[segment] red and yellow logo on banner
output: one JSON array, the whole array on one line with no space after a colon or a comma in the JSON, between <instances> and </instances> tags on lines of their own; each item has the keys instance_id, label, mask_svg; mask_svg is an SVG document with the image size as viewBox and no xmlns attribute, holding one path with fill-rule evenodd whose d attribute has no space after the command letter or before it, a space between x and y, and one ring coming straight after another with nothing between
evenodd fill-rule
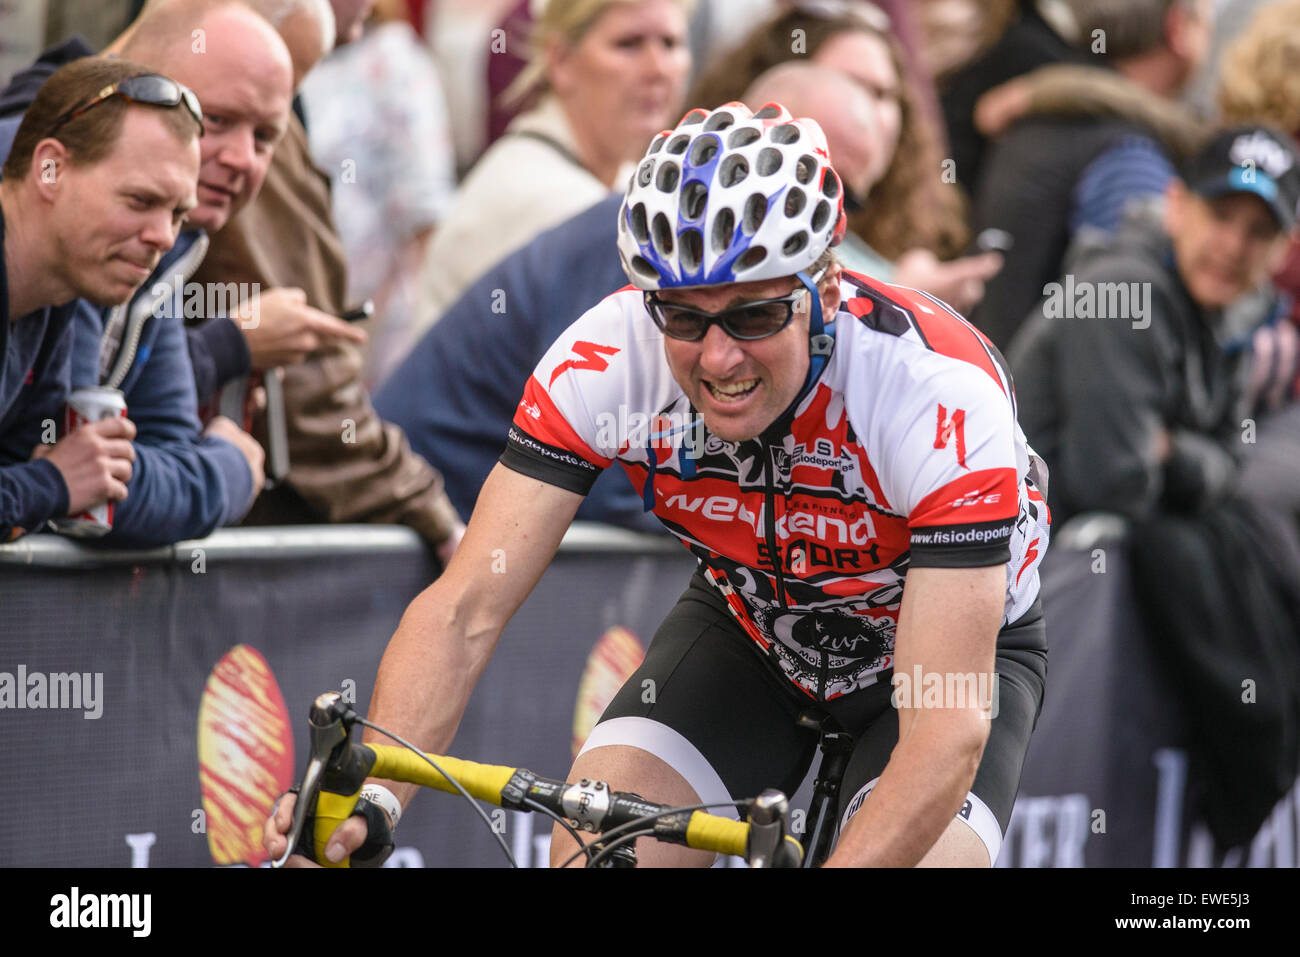
<instances>
[{"instance_id":1,"label":"red and yellow logo on banner","mask_svg":"<svg viewBox=\"0 0 1300 957\"><path fill-rule=\"evenodd\" d=\"M200 702L198 728L199 774L209 848L214 862L219 865L242 863L256 867L268 858L262 847L262 827L276 799L292 784L294 761L293 741L288 714L280 689L264 657L251 646L240 644L231 649L217 662L209 676Z\"/></svg>"},{"instance_id":2,"label":"red and yellow logo on banner","mask_svg":"<svg viewBox=\"0 0 1300 957\"><path fill-rule=\"evenodd\" d=\"M572 754L576 756L598 720L621 687L640 665L645 655L644 647L636 635L625 627L615 626L608 629L598 640L588 658L580 679L576 702L573 725Z\"/></svg>"}]
</instances>

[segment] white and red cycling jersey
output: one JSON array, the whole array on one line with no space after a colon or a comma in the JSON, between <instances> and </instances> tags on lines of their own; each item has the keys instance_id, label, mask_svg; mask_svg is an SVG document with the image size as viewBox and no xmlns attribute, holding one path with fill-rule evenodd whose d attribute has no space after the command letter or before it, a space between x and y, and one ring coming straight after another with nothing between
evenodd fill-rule
<instances>
[{"instance_id":1,"label":"white and red cycling jersey","mask_svg":"<svg viewBox=\"0 0 1300 957\"><path fill-rule=\"evenodd\" d=\"M1021 617L1039 595L1038 565L1048 545L1050 517L1043 496L1047 470L1028 446L1016 419L1014 388L1001 356L982 334L938 300L916 290L891 286L845 270L841 282L842 306L825 324L835 348L815 384L789 417L756 439L736 443L708 434L669 370L661 333L645 309L642 293L631 286L609 296L574 323L541 358L517 410L502 463L524 474L585 495L601 470L618 461L636 487L652 498L654 514L695 554L747 633L808 696L828 700L873 683L891 664L904 579L909 566L956 567L1006 566L1005 626Z\"/></svg>"}]
</instances>

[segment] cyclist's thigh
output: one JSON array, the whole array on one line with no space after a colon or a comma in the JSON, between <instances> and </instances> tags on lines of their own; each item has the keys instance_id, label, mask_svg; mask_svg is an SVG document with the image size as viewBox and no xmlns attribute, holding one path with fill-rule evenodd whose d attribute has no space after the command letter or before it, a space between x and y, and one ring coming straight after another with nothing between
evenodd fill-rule
<instances>
[{"instance_id":1,"label":"cyclist's thigh","mask_svg":"<svg viewBox=\"0 0 1300 957\"><path fill-rule=\"evenodd\" d=\"M1024 758L1041 707L1046 671L1046 653L1043 649L1043 625L1041 619L1003 630L994 664L997 677L996 717L991 720L989 737L973 783L957 818L977 833L988 853L989 863L995 863L1009 821L1019 785ZM898 736L897 712L890 707L859 736L844 777L839 814L840 829L859 810L884 769Z\"/></svg>"},{"instance_id":2,"label":"cyclist's thigh","mask_svg":"<svg viewBox=\"0 0 1300 957\"><path fill-rule=\"evenodd\" d=\"M767 661L697 576L657 632L640 669L624 684L594 729L583 751L610 746L634 747L651 754L677 770L703 802L711 802L754 797L765 788L778 788L791 795L799 786L815 749L816 736L794 725L801 706L795 690Z\"/></svg>"}]
</instances>

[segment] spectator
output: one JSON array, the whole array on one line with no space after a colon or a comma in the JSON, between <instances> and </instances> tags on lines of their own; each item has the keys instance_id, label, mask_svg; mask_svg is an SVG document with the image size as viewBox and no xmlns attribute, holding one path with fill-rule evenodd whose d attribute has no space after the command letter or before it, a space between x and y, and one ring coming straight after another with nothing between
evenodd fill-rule
<instances>
[{"instance_id":1,"label":"spectator","mask_svg":"<svg viewBox=\"0 0 1300 957\"><path fill-rule=\"evenodd\" d=\"M378 321L371 325L364 377L368 383L380 380L409 351L419 276L429 239L448 206L455 189L455 162L442 86L432 60L406 20L381 18L377 7L376 20L359 41L342 46L313 69L301 87L313 154L332 179L332 209L349 263L348 302L373 300Z\"/></svg>"},{"instance_id":2,"label":"spectator","mask_svg":"<svg viewBox=\"0 0 1300 957\"><path fill-rule=\"evenodd\" d=\"M1219 845L1229 848L1250 838L1295 780L1300 729L1300 647L1300 546L1294 517L1240 486L1237 451L1255 440L1254 425L1239 418L1234 360L1222 352L1217 339L1222 311L1265 279L1294 232L1300 191L1300 157L1287 135L1263 126L1234 127L1214 137L1167 189L1163 221L1143 225L1136 218L1100 246L1071 256L1074 318L1048 319L1044 310L1028 322L1011 350L1024 431L1053 468L1049 500L1058 520L1083 510L1105 509L1130 518L1127 550L1146 633L1179 698L1191 753L1189 790ZM1140 304L1117 317L1077 317L1077 305L1113 299L1119 289ZM1251 678L1250 695L1243 695L1242 676Z\"/></svg>"},{"instance_id":3,"label":"spectator","mask_svg":"<svg viewBox=\"0 0 1300 957\"><path fill-rule=\"evenodd\" d=\"M1300 170L1292 166L1294 150L1286 138L1263 128L1243 127L1220 134L1191 161L1185 182L1176 178L1168 185L1161 222L1137 209L1117 235L1079 244L1067 264L1069 277L1054 288L1026 324L1009 353L1017 383L1026 435L1052 468L1050 504L1060 520L1093 508L1117 511L1139 520L1164 509L1195 514L1223 497L1231 487L1235 467L1230 447L1238 432L1234 372L1214 337L1222 311L1265 279L1285 247L1300 197ZM1243 172L1248 162L1257 162L1258 186Z\"/></svg>"},{"instance_id":4,"label":"spectator","mask_svg":"<svg viewBox=\"0 0 1300 957\"><path fill-rule=\"evenodd\" d=\"M56 73L35 100L6 155L0 185L0 289L4 289L0 335L0 537L6 541L53 518L81 512L95 504L126 499L133 472L135 424L121 417L86 424L53 444L52 425L62 418L69 387L75 301L81 296L106 307L127 301L175 239L180 221L195 202L195 182L199 165L197 104L174 81L153 77L134 61L79 63ZM148 106L149 99L174 97L171 106Z\"/></svg>"},{"instance_id":5,"label":"spectator","mask_svg":"<svg viewBox=\"0 0 1300 957\"><path fill-rule=\"evenodd\" d=\"M464 529L444 493L440 476L411 449L400 429L379 419L360 380L361 358L356 346L338 340L325 344L304 363L283 369L282 378L290 467L283 483L260 497L246 522L254 524L278 524L320 521L402 523L413 527L447 559ZM347 264L330 212L329 178L313 164L303 123L294 115L273 154L264 187L258 198L214 235L208 255L195 277L200 281L249 282L271 287L291 284L304 289L309 305L336 316L346 308ZM286 38L295 50L294 63L303 65L322 55L318 42L311 50L301 49L319 32L320 16L315 34L298 23ZM353 0L333 0L340 37L352 34L358 11ZM254 432L264 435L265 423L257 420Z\"/></svg>"},{"instance_id":6,"label":"spectator","mask_svg":"<svg viewBox=\"0 0 1300 957\"><path fill-rule=\"evenodd\" d=\"M530 62L512 90L520 96L543 88L538 105L512 122L506 134L485 153L461 185L451 209L434 236L424 268L422 309L413 333L418 335L485 270L541 231L596 202L625 180L627 164L641 156L651 137L671 121L679 105L690 63L685 40L690 0L550 0L536 25Z\"/></svg>"},{"instance_id":7,"label":"spectator","mask_svg":"<svg viewBox=\"0 0 1300 957\"><path fill-rule=\"evenodd\" d=\"M1086 62L1087 56L1070 42L1078 34L1070 10L1070 0L999 0L972 2L957 0L926 0L921 18L927 25L927 52L934 54L930 62L939 90L956 180L969 194L974 192L986 163L988 133L977 128L974 121L976 102L989 90L1046 64Z\"/></svg>"},{"instance_id":8,"label":"spectator","mask_svg":"<svg viewBox=\"0 0 1300 957\"><path fill-rule=\"evenodd\" d=\"M1064 115L1031 116L1016 124L990 149L975 195L974 224L977 231L996 227L1012 236L1004 269L989 282L985 297L971 318L998 347L1005 348L1018 325L1061 271L1061 261L1072 238L1085 228L1114 230L1128 201L1161 195L1174 173L1175 146L1164 141L1147 122L1147 113L1139 111L1130 116ZM1136 0L1122 5L1101 0L1070 0L1081 47L1099 50L1129 84L1136 101L1173 100L1203 60L1209 31L1209 14L1206 0Z\"/></svg>"},{"instance_id":9,"label":"spectator","mask_svg":"<svg viewBox=\"0 0 1300 957\"><path fill-rule=\"evenodd\" d=\"M924 121L921 107L911 86L902 82L904 61L897 42L889 35L887 18L872 4L824 6L807 2L758 25L741 45L710 67L695 83L688 103L711 109L742 96L747 86L768 69L790 60L807 61L846 73L872 95L877 143L871 168L862 172L861 186L845 199L850 212L849 228L859 239L848 244L846 264L883 280L925 290L965 311L982 295L983 283L1000 267L998 256L980 256L943 264L938 260L959 250L967 234L955 188L942 182L934 132Z\"/></svg>"},{"instance_id":10,"label":"spectator","mask_svg":"<svg viewBox=\"0 0 1300 957\"><path fill-rule=\"evenodd\" d=\"M83 302L78 308L71 380L74 386L105 384L122 390L138 428L137 463L129 499L116 513L113 530L101 541L121 547L150 547L208 534L245 516L263 480L263 452L254 439L228 418L218 417L201 433L194 376L188 354L182 317L197 293L190 277L207 249L205 231L217 228L257 189L271 148L286 123L292 74L288 51L274 30L246 5L228 0L174 0L153 6L110 47L187 82L208 105L208 127L202 141L197 205L176 245L125 309L102 311ZM194 30L202 30L203 49L193 48ZM210 299L200 287L198 300Z\"/></svg>"},{"instance_id":11,"label":"spectator","mask_svg":"<svg viewBox=\"0 0 1300 957\"><path fill-rule=\"evenodd\" d=\"M326 338L341 337L364 342L364 333L305 305L300 290L278 289L255 295L245 306L245 312L232 318L219 314L185 330L200 406L211 401L223 385L254 370L263 370L300 361ZM42 84L61 65L95 54L95 50L76 36L46 50L33 64L14 76L0 95L0 119L20 117ZM255 9L262 7L284 19L302 5L328 5L328 0L244 0ZM204 8L222 0L184 0L172 9L172 15L195 16ZM150 0L135 25L148 19L174 0ZM104 52L120 54L134 26L129 27ZM181 245L189 243L183 235ZM214 162L210 155L204 162Z\"/></svg>"}]
</instances>

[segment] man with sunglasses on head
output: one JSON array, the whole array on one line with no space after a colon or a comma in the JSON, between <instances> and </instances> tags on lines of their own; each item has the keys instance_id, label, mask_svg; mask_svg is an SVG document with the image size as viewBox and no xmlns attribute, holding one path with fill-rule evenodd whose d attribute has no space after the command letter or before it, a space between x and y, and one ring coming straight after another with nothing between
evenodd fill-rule
<instances>
[{"instance_id":1,"label":"man with sunglasses on head","mask_svg":"<svg viewBox=\"0 0 1300 957\"><path fill-rule=\"evenodd\" d=\"M844 236L843 191L819 125L771 103L756 113L732 103L711 112L696 109L651 142L618 212L618 246L631 286L608 296L569 328L542 359L524 391L502 459L483 487L464 540L441 578L410 605L381 662L369 718L436 752L449 746L471 691L506 623L541 576L594 476L617 461L652 512L699 558L699 571L660 627L644 662L607 708L569 773L674 805L738 801L773 786L793 794L813 759L819 736L798 718L845 730L855 742L840 791L833 865L991 865L1005 833L1043 689L1047 656L1036 569L1047 546L1049 517L1041 496L1046 472L1018 429L1011 381L989 341L937 299L845 271L830 250ZM378 781L366 784L363 820L345 821L325 849L334 860L346 849L381 858L385 827L415 788ZM641 863L707 865L708 854L642 841ZM293 801L285 797L265 831L268 852L282 853ZM562 835L552 839L552 862L567 855ZM488 572L501 553L509 557L506 575Z\"/></svg>"},{"instance_id":2,"label":"man with sunglasses on head","mask_svg":"<svg viewBox=\"0 0 1300 957\"><path fill-rule=\"evenodd\" d=\"M55 441L69 391L75 307L80 298L104 308L127 301L173 244L183 218L195 203L199 127L197 102L182 109L182 89L168 78L149 75L137 64L121 61L73 65L54 75L34 101L0 172L0 244L4 248L0 275L0 431L0 542L39 528L46 520L78 513L103 502L124 500L135 465L135 424L121 416L86 424Z\"/></svg>"},{"instance_id":3,"label":"man with sunglasses on head","mask_svg":"<svg viewBox=\"0 0 1300 957\"><path fill-rule=\"evenodd\" d=\"M136 295L119 308L105 309L84 300L77 305L72 373L73 387L104 385L122 390L137 430L137 466L127 498L114 517L114 528L99 541L118 547L152 547L209 534L218 527L237 523L247 512L263 480L264 455L259 444L235 422L219 415L204 429L198 418L199 399L184 318L194 304L213 301L212 290L191 281L207 250L207 233L219 228L260 189L274 145L287 124L294 71L289 52L276 30L252 8L232 0L172 0L153 4L109 50L174 79L190 90L194 108L203 105L196 200L171 252L157 261ZM238 323L224 318L210 343L214 351L248 353ZM12 81L5 103L14 103L47 65L41 62ZM16 119L0 120L1 153ZM106 108L100 104L68 124L68 130ZM84 50L68 49L52 55L83 59ZM239 302L228 302L232 316ZM119 90L122 99L134 91Z\"/></svg>"}]
</instances>

